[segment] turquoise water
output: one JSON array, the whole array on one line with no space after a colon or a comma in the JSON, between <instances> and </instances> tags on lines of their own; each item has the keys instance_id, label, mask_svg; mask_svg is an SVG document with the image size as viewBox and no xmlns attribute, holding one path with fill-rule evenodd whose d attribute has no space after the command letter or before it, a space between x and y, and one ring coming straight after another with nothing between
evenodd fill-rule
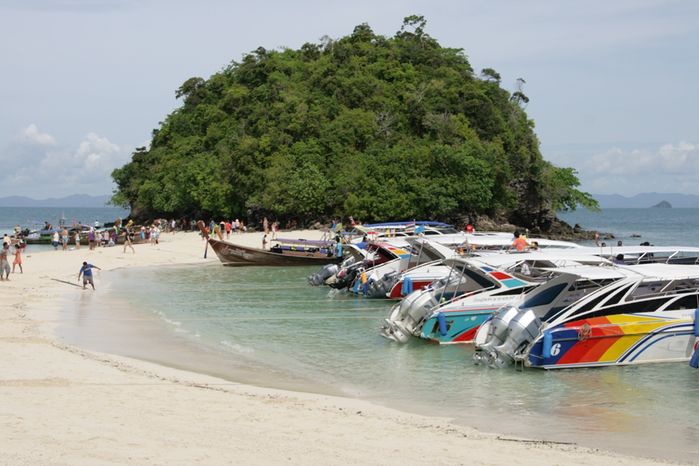
<instances>
[{"instance_id":1,"label":"turquoise water","mask_svg":"<svg viewBox=\"0 0 699 466\"><path fill-rule=\"evenodd\" d=\"M119 270L97 276L98 293L78 293L62 317L64 338L74 343L251 383L357 397L407 411L447 417L482 430L584 445L634 454L694 462L699 452L698 402L699 372L682 363L580 370L540 371L493 370L472 365L472 347L460 345L439 346L415 339L405 346L382 339L378 331L392 303L365 299L306 285L305 277L316 268L230 268L214 266ZM689 243L699 209L650 210L619 209L599 214L578 213L578 223L622 236L640 232L644 239L659 244Z\"/></svg>"}]
</instances>

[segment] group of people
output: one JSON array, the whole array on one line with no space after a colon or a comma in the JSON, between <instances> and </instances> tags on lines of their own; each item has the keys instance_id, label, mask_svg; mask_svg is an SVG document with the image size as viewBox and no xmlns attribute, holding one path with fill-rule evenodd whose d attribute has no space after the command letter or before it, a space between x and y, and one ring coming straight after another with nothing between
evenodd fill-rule
<instances>
[{"instance_id":1,"label":"group of people","mask_svg":"<svg viewBox=\"0 0 699 466\"><path fill-rule=\"evenodd\" d=\"M229 239L231 234L247 232L247 228L244 223L238 219L232 220L221 220L218 224L212 219L209 224L209 232L210 232L221 240L224 238Z\"/></svg>"},{"instance_id":2,"label":"group of people","mask_svg":"<svg viewBox=\"0 0 699 466\"><path fill-rule=\"evenodd\" d=\"M2 249L0 249L0 280L9 280L10 273L15 273L16 267L19 266L20 273L23 273L22 262L22 252L25 246L20 242L15 243L13 251L11 248L11 238L5 233L3 240ZM9 261L11 256L14 256L13 262L11 268Z\"/></svg>"}]
</instances>

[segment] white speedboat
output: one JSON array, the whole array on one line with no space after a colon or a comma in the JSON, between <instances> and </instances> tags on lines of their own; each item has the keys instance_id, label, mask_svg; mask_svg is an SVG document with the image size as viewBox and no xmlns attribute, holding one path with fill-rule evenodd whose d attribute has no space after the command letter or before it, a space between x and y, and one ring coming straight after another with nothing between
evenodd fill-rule
<instances>
[{"instance_id":1,"label":"white speedboat","mask_svg":"<svg viewBox=\"0 0 699 466\"><path fill-rule=\"evenodd\" d=\"M550 369L634 364L652 362L688 361L696 350L699 333L698 313L699 303L699 268L689 265L648 264L616 267L603 276L601 268L593 279L604 285L567 305L561 298L572 281L592 280L590 273L566 271L530 296L520 306L503 307L481 331L485 335L478 335L476 361L485 361L492 367L499 367L518 362L526 366Z\"/></svg>"}]
</instances>

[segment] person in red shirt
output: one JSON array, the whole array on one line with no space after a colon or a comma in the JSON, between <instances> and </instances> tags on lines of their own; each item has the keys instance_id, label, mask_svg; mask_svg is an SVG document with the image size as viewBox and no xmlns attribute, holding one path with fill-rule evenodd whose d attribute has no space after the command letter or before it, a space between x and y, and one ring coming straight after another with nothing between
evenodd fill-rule
<instances>
[{"instance_id":1,"label":"person in red shirt","mask_svg":"<svg viewBox=\"0 0 699 466\"><path fill-rule=\"evenodd\" d=\"M529 245L524 237L522 236L521 235L519 231L515 231L514 234L514 240L512 244L510 249L515 248L517 252L523 252Z\"/></svg>"}]
</instances>

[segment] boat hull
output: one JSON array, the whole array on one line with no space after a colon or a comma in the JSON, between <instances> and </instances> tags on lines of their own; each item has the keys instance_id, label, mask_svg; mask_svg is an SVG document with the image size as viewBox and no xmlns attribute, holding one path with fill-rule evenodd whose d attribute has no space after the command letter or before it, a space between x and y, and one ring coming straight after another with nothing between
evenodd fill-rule
<instances>
[{"instance_id":1,"label":"boat hull","mask_svg":"<svg viewBox=\"0 0 699 466\"><path fill-rule=\"evenodd\" d=\"M320 265L332 263L339 263L343 257L328 256L302 250L293 250L278 252L247 247L223 241L210 238L209 243L223 265L228 266L289 266Z\"/></svg>"},{"instance_id":2,"label":"boat hull","mask_svg":"<svg viewBox=\"0 0 699 466\"><path fill-rule=\"evenodd\" d=\"M446 326L445 333L440 331L439 319L437 315L430 316L423 324L421 330L420 337L429 340L442 344L472 343L479 328L499 307L489 306L487 307L466 309L461 311L454 311L442 313Z\"/></svg>"},{"instance_id":3,"label":"boat hull","mask_svg":"<svg viewBox=\"0 0 699 466\"><path fill-rule=\"evenodd\" d=\"M550 334L550 345L544 343L544 338L539 338L531 347L527 356L528 366L548 369L639 364L644 363L688 361L695 350L698 342L695 335L693 319L687 316L665 317L648 317L629 314L616 315L573 321L546 331Z\"/></svg>"}]
</instances>

